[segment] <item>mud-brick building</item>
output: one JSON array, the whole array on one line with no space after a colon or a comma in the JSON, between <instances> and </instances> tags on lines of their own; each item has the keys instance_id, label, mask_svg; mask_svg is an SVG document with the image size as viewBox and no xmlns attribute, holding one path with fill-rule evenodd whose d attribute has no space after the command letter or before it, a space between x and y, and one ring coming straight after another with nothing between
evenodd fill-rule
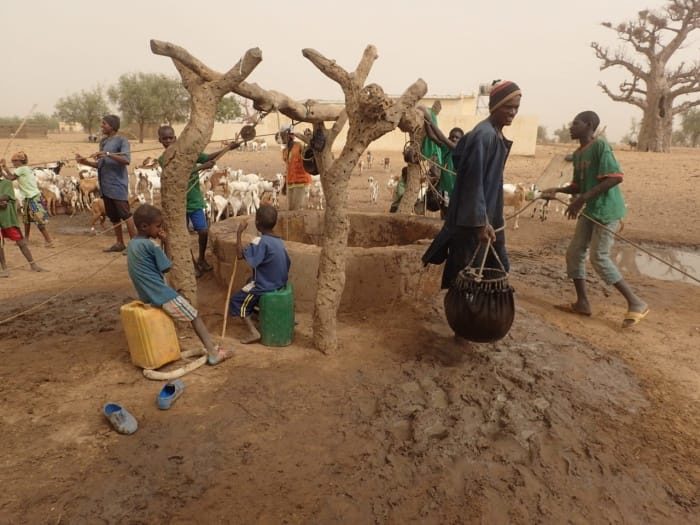
<instances>
[{"instance_id":1,"label":"mud-brick building","mask_svg":"<svg viewBox=\"0 0 700 525\"><path fill-rule=\"evenodd\" d=\"M438 117L438 125L446 136L451 128L460 127L466 132L488 116L486 106L489 97L479 97L472 95L453 95L451 96L432 96L422 99L420 104L429 107L438 99L442 103L442 109ZM535 156L537 130L539 119L535 115L519 114L511 126L504 128L504 135L515 143L511 152L515 155ZM402 151L409 136L397 128L371 144L368 149L376 151ZM274 143L273 135L277 132L279 126L289 125L290 119L285 116L272 113L256 126L256 132L258 136L268 135L264 139L270 144ZM215 123L212 140L232 139L245 123ZM343 147L347 133L347 124L334 144L334 149L339 151ZM310 124L302 123L295 128L299 131L309 128ZM331 104L342 104L344 101L322 101ZM185 125L175 125L176 132L180 132Z\"/></svg>"},{"instance_id":2,"label":"mud-brick building","mask_svg":"<svg viewBox=\"0 0 700 525\"><path fill-rule=\"evenodd\" d=\"M25 124L19 132L14 137L23 139L28 138L46 138L48 134L48 127L44 125ZM0 138L11 138L16 131L18 126L13 124L14 125L0 125Z\"/></svg>"}]
</instances>

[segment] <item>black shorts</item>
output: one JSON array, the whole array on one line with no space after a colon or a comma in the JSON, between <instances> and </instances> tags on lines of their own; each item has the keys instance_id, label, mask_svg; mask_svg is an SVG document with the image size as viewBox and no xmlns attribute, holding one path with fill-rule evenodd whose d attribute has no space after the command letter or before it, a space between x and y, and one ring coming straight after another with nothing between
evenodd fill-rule
<instances>
[{"instance_id":1,"label":"black shorts","mask_svg":"<svg viewBox=\"0 0 700 525\"><path fill-rule=\"evenodd\" d=\"M130 206L128 200L118 200L103 196L103 200L105 208L105 213L112 223L116 224L131 217Z\"/></svg>"}]
</instances>

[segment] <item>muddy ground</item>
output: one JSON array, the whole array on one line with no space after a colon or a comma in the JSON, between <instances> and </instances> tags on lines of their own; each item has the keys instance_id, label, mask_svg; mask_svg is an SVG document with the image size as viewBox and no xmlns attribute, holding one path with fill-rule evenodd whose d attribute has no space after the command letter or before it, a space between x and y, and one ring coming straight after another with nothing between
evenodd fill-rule
<instances>
[{"instance_id":1,"label":"muddy ground","mask_svg":"<svg viewBox=\"0 0 700 525\"><path fill-rule=\"evenodd\" d=\"M158 411L154 399L162 384L145 379L130 362L117 308L134 297L123 256L101 253L112 239L87 235L88 216L56 217L50 224L58 245L51 251L32 233L31 248L50 273L29 273L14 245L5 246L13 275L0 282L0 320L42 302L69 286L74 288L29 314L0 326L0 436L0 523L591 523L697 523L700 500L700 288L694 283L644 275L645 259L632 253L623 265L627 279L652 308L649 317L633 328L622 331L623 300L594 275L589 278L594 311L591 319L567 315L552 306L571 300L573 291L565 276L563 254L574 224L554 213L544 222L525 213L517 231L508 230L517 309L515 324L506 339L494 344L455 345L444 317L441 292L387 304L378 296L375 309L339 316L341 351L328 357L311 349L311 313L300 311L294 345L280 349L235 344L243 329L234 319L227 334L239 353L222 366L201 368L185 377L186 392L170 411ZM700 151L680 150L668 155L617 152L626 174L623 188L630 208L623 235L680 262L698 278L696 208L700 170ZM366 171L353 177L350 199L356 210L388 210L387 178L400 170L398 153L391 153L392 171L374 168L368 172L382 182L379 206L370 205ZM94 145L55 138L44 141L16 141L35 161L92 152ZM568 149L542 146L534 158L511 158L506 177L513 182L534 183L551 157ZM209 273L200 280L199 302L205 321L214 334L221 329L224 292ZM100 407L107 401L121 402L138 418L140 429L133 436L116 435L103 418ZM231 153L224 163L269 175L281 170L278 150L265 153ZM197 346L190 333L183 331L183 348ZM158 146L133 144L134 150Z\"/></svg>"}]
</instances>

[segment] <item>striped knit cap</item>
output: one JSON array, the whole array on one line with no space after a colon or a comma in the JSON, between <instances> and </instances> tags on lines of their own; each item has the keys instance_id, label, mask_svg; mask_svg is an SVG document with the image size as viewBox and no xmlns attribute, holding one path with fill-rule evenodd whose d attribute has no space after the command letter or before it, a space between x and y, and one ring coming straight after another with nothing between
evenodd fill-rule
<instances>
[{"instance_id":1,"label":"striped knit cap","mask_svg":"<svg viewBox=\"0 0 700 525\"><path fill-rule=\"evenodd\" d=\"M517 96L522 94L520 89L517 84L511 81L496 80L492 85L489 96L489 110L491 114L499 107L508 101Z\"/></svg>"}]
</instances>

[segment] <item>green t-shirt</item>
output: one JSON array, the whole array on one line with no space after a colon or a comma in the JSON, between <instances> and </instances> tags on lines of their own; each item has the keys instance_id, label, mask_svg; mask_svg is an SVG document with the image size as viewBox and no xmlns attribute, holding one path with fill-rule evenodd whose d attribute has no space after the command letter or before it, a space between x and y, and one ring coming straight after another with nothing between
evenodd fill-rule
<instances>
[{"instance_id":1,"label":"green t-shirt","mask_svg":"<svg viewBox=\"0 0 700 525\"><path fill-rule=\"evenodd\" d=\"M186 212L189 213L206 208L205 201L203 197L199 183L199 171L196 170L191 172L188 182L186 198ZM203 164L209 160L209 156L204 153L200 153L196 161L196 166ZM163 155L157 160L162 168L163 165Z\"/></svg>"},{"instance_id":2,"label":"green t-shirt","mask_svg":"<svg viewBox=\"0 0 700 525\"><path fill-rule=\"evenodd\" d=\"M443 164L443 149L441 145L426 136L423 140L421 147L421 152L424 157L436 163L441 167ZM430 115L432 123L437 127L437 116L431 108L428 111Z\"/></svg>"},{"instance_id":3,"label":"green t-shirt","mask_svg":"<svg viewBox=\"0 0 700 525\"><path fill-rule=\"evenodd\" d=\"M20 225L17 217L14 188L12 182L5 179L0 179L0 196L8 196L7 206L3 208L0 207L0 228L20 227Z\"/></svg>"},{"instance_id":4,"label":"green t-shirt","mask_svg":"<svg viewBox=\"0 0 700 525\"><path fill-rule=\"evenodd\" d=\"M14 173L17 178L19 189L25 199L30 199L39 195L39 191L36 178L32 169L27 166L21 166L15 169Z\"/></svg>"},{"instance_id":5,"label":"green t-shirt","mask_svg":"<svg viewBox=\"0 0 700 525\"><path fill-rule=\"evenodd\" d=\"M186 198L186 210L188 213L203 209L206 207L199 182L199 171L193 171L188 181L188 190ZM209 156L204 153L200 153L197 159L196 164L197 166L209 161Z\"/></svg>"},{"instance_id":6,"label":"green t-shirt","mask_svg":"<svg viewBox=\"0 0 700 525\"><path fill-rule=\"evenodd\" d=\"M439 190L442 192L446 192L449 198L451 198L453 193L456 177L453 157L451 149L443 145L443 167L441 174L439 185Z\"/></svg>"},{"instance_id":7,"label":"green t-shirt","mask_svg":"<svg viewBox=\"0 0 700 525\"><path fill-rule=\"evenodd\" d=\"M609 176L623 177L622 171L608 143L603 138L598 138L584 148L579 148L573 155L574 174L572 182L578 189L578 193L584 193L596 186L604 179ZM626 208L620 187L616 185L607 191L588 201L584 209L584 213L594 219L604 224L623 218L626 213Z\"/></svg>"}]
</instances>

